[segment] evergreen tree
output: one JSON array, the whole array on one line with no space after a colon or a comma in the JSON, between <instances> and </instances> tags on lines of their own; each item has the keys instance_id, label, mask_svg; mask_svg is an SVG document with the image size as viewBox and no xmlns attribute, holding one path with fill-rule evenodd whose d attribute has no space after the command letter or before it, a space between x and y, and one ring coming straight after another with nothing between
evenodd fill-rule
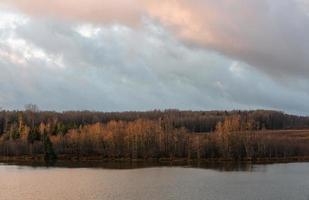
<instances>
[{"instance_id":1,"label":"evergreen tree","mask_svg":"<svg viewBox=\"0 0 309 200\"><path fill-rule=\"evenodd\" d=\"M56 153L54 151L52 142L51 142L49 137L45 132L43 135L44 152L44 160L47 161L51 161L57 159Z\"/></svg>"},{"instance_id":2,"label":"evergreen tree","mask_svg":"<svg viewBox=\"0 0 309 200\"><path fill-rule=\"evenodd\" d=\"M33 144L35 140L36 141L40 140L40 134L38 128L32 128L29 133L27 138L29 143Z\"/></svg>"}]
</instances>

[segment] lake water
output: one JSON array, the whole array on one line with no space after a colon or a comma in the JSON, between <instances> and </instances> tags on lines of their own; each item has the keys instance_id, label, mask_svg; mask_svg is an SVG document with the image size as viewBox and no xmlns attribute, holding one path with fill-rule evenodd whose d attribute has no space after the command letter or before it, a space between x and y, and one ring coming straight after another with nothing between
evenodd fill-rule
<instances>
[{"instance_id":1,"label":"lake water","mask_svg":"<svg viewBox=\"0 0 309 200\"><path fill-rule=\"evenodd\" d=\"M10 165L0 164L0 199L3 200L145 200L187 200L191 199L210 200L279 200L309 200L309 163L290 163L288 164L277 164L230 167L219 167L211 166L211 169L203 168L177 167L153 167L129 169L93 168L41 167L35 167Z\"/></svg>"}]
</instances>

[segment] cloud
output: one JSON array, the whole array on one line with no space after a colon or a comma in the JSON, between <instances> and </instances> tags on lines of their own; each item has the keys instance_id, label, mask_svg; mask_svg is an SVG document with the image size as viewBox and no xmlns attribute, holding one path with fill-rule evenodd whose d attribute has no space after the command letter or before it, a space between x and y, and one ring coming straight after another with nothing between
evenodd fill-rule
<instances>
[{"instance_id":1,"label":"cloud","mask_svg":"<svg viewBox=\"0 0 309 200\"><path fill-rule=\"evenodd\" d=\"M139 29L121 25L103 25L62 21L54 19L29 17L17 13L0 13L0 18L15 19L0 28L0 89L0 107L9 108L22 108L25 103L36 103L43 109L57 110L84 109L109 111L162 109L171 108L202 110L217 109L244 109L267 108L284 110L294 113L309 114L309 106L304 103L309 101L308 79L284 83L274 80L244 62L224 56L216 51L202 48L191 48L175 38L175 36L152 20L144 21Z\"/></svg>"},{"instance_id":2,"label":"cloud","mask_svg":"<svg viewBox=\"0 0 309 200\"><path fill-rule=\"evenodd\" d=\"M191 1L183 0L174 1L170 0L159 3L153 1L150 5L150 11L151 15L159 19L161 23L173 30L176 35L190 43L199 46L216 50L221 53L235 59L243 61L265 72L277 77L284 77L292 75L307 78L309 74L309 18L296 1L290 0L282 0L278 1L268 0L234 0L224 1L202 0L195 0Z\"/></svg>"},{"instance_id":3,"label":"cloud","mask_svg":"<svg viewBox=\"0 0 309 200\"><path fill-rule=\"evenodd\" d=\"M4 0L0 2L5 5L11 6L13 5L29 14L40 16L44 15L51 16L58 18L66 18L72 20L86 21L90 21L96 23L124 23L130 25L137 25L139 21L143 11L140 4L139 5L139 0L112 0L114 1L106 0L51 0L53 1L45 0Z\"/></svg>"},{"instance_id":4,"label":"cloud","mask_svg":"<svg viewBox=\"0 0 309 200\"><path fill-rule=\"evenodd\" d=\"M306 80L309 74L309 25L308 6L304 0L231 0L227 1L215 0L119 0L112 1L103 0L66 0L68 1L56 0L51 1L45 0L10 0L5 3L14 5L27 12L37 15L51 15L55 17L63 17L80 21L88 21L93 23L110 24L121 24L135 26L142 23L142 18L147 16L158 21L166 28L189 45L211 49L231 58L244 62L274 77L284 79L288 77L300 77Z\"/></svg>"}]
</instances>

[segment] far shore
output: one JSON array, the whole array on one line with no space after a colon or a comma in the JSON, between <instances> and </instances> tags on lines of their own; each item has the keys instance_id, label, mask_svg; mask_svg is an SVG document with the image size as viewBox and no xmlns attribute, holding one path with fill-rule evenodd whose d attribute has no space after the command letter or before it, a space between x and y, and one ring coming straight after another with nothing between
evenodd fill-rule
<instances>
[{"instance_id":1,"label":"far shore","mask_svg":"<svg viewBox=\"0 0 309 200\"><path fill-rule=\"evenodd\" d=\"M31 165L31 163L40 164L60 163L64 163L69 165L77 163L86 164L88 163L93 164L118 163L122 164L129 163L138 164L142 163L151 166L152 164L157 165L172 165L183 166L204 164L237 163L263 164L281 163L300 162L309 162L309 156L289 157L283 157L261 158L256 158L254 159L250 158L246 158L239 160L229 158L227 159L221 158L199 159L177 158L164 158L154 159L156 158L142 159L118 158L113 159L107 158L103 158L99 156L83 157L76 157L68 155L59 155L57 160L47 161L44 160L44 155L40 155L38 156L16 156L12 157L8 156L0 156L0 163L22 165L24 164Z\"/></svg>"}]
</instances>

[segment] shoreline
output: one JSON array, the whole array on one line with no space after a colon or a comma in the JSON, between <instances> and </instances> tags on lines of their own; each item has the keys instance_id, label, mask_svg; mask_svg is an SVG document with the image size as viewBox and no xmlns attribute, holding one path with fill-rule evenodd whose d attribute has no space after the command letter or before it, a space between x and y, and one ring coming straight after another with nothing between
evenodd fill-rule
<instances>
[{"instance_id":1,"label":"shoreline","mask_svg":"<svg viewBox=\"0 0 309 200\"><path fill-rule=\"evenodd\" d=\"M309 162L309 156L287 157L260 158L253 159L251 158L245 158L240 160L219 158L203 159L198 159L176 158L173 159L169 158L163 158L155 159L157 158L141 159L119 158L112 159L110 158L103 158L99 156L76 157L67 155L59 155L57 160L45 161L44 159L44 155L38 155L36 156L16 156L12 157L8 156L0 156L0 163L10 164L11 163L16 163L18 166L18 163L57 163L57 162L70 164L79 163L95 163L99 164L110 163L130 163L137 164L141 163L152 164L170 164L181 165L185 166L189 164L209 164L232 163L237 164L235 163L266 164L280 163L301 162Z\"/></svg>"}]
</instances>

